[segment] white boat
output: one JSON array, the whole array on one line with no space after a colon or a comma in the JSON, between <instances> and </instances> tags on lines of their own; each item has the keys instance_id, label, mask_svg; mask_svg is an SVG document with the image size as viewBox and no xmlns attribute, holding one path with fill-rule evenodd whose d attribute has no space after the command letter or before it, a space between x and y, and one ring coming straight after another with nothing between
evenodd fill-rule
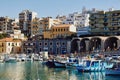
<instances>
[{"instance_id":1,"label":"white boat","mask_svg":"<svg viewBox=\"0 0 120 80\"><path fill-rule=\"evenodd\" d=\"M4 56L2 55L0 55L0 62L4 62Z\"/></svg>"},{"instance_id":2,"label":"white boat","mask_svg":"<svg viewBox=\"0 0 120 80\"><path fill-rule=\"evenodd\" d=\"M64 62L54 61L54 64L56 68L66 68L66 67L65 63L67 62Z\"/></svg>"},{"instance_id":3,"label":"white boat","mask_svg":"<svg viewBox=\"0 0 120 80\"><path fill-rule=\"evenodd\" d=\"M4 61L10 63L16 63L17 61L15 57L7 57L9 58L5 58Z\"/></svg>"},{"instance_id":4,"label":"white boat","mask_svg":"<svg viewBox=\"0 0 120 80\"><path fill-rule=\"evenodd\" d=\"M22 54L18 55L17 56L17 60L18 62L25 61L26 61L26 56Z\"/></svg>"},{"instance_id":5,"label":"white boat","mask_svg":"<svg viewBox=\"0 0 120 80\"><path fill-rule=\"evenodd\" d=\"M65 64L66 64L66 68L73 68L78 66L79 64L79 59L75 57L70 57L68 58L67 59L67 60Z\"/></svg>"},{"instance_id":6,"label":"white boat","mask_svg":"<svg viewBox=\"0 0 120 80\"><path fill-rule=\"evenodd\" d=\"M62 56L57 56L55 60L54 58L54 67L61 68L66 68L66 64L67 60L66 57Z\"/></svg>"},{"instance_id":7,"label":"white boat","mask_svg":"<svg viewBox=\"0 0 120 80\"><path fill-rule=\"evenodd\" d=\"M106 68L110 68L114 65L113 64L109 64L109 65L105 63L107 62L103 62L102 60L97 60L93 59L95 60L84 60L83 65L78 66L77 69L79 72L96 72L105 71Z\"/></svg>"}]
</instances>

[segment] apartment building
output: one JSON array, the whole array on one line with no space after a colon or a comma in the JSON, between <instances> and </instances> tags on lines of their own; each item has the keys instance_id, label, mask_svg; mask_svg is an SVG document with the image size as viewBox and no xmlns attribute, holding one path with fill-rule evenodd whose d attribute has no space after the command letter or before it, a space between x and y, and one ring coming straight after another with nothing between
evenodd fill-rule
<instances>
[{"instance_id":1,"label":"apartment building","mask_svg":"<svg viewBox=\"0 0 120 80\"><path fill-rule=\"evenodd\" d=\"M13 24L11 23L15 20L8 18L10 17L0 17L0 33L12 33L14 28L13 29Z\"/></svg>"},{"instance_id":2,"label":"apartment building","mask_svg":"<svg viewBox=\"0 0 120 80\"><path fill-rule=\"evenodd\" d=\"M91 33L96 33L94 34L101 32L105 31L104 30L104 18L105 12L103 11L98 11L100 12L92 13L91 12L90 19L90 25Z\"/></svg>"},{"instance_id":3,"label":"apartment building","mask_svg":"<svg viewBox=\"0 0 120 80\"><path fill-rule=\"evenodd\" d=\"M120 35L120 10L116 10L112 11L108 11L105 13L105 17L104 22L105 30L107 30L107 32L111 34L115 34L116 36L116 34Z\"/></svg>"},{"instance_id":4,"label":"apartment building","mask_svg":"<svg viewBox=\"0 0 120 80\"><path fill-rule=\"evenodd\" d=\"M51 29L52 26L61 24L61 21L58 19L52 19L52 17L45 17L41 19L40 22L40 26L39 31L40 33L39 34L44 36L45 39L47 34L48 36Z\"/></svg>"},{"instance_id":5,"label":"apartment building","mask_svg":"<svg viewBox=\"0 0 120 80\"><path fill-rule=\"evenodd\" d=\"M96 13L92 13L90 16L90 26L91 32L92 34L96 34L111 35L119 35L120 34L119 30L120 32L120 10L115 10L111 11L108 11L104 12L106 11L101 11Z\"/></svg>"},{"instance_id":6,"label":"apartment building","mask_svg":"<svg viewBox=\"0 0 120 80\"><path fill-rule=\"evenodd\" d=\"M89 13L85 13L83 14L78 12L74 12L74 13L68 15L68 16L65 22L63 23L68 24L72 24L76 26L76 27L78 31L81 27L85 27L89 26Z\"/></svg>"},{"instance_id":7,"label":"apartment building","mask_svg":"<svg viewBox=\"0 0 120 80\"><path fill-rule=\"evenodd\" d=\"M31 37L36 36L34 35L39 35L40 33L40 19L38 18L34 18L31 23Z\"/></svg>"},{"instance_id":8,"label":"apartment building","mask_svg":"<svg viewBox=\"0 0 120 80\"><path fill-rule=\"evenodd\" d=\"M37 13L35 12L33 12L28 10L24 10L20 13L19 14L19 25L22 32L23 33L27 36L30 37L31 35L31 23L34 18L37 17Z\"/></svg>"}]
</instances>

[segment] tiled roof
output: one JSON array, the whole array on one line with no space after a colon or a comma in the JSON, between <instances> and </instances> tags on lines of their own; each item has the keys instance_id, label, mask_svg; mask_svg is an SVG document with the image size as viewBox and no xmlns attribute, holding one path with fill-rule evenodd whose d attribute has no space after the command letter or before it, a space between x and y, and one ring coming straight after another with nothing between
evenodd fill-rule
<instances>
[{"instance_id":1,"label":"tiled roof","mask_svg":"<svg viewBox=\"0 0 120 80\"><path fill-rule=\"evenodd\" d=\"M13 38L2 38L4 39L0 39L0 41L8 42L12 42L13 40Z\"/></svg>"},{"instance_id":2,"label":"tiled roof","mask_svg":"<svg viewBox=\"0 0 120 80\"><path fill-rule=\"evenodd\" d=\"M20 42L22 41L18 39L8 38L2 38L4 39L0 39L0 42Z\"/></svg>"}]
</instances>

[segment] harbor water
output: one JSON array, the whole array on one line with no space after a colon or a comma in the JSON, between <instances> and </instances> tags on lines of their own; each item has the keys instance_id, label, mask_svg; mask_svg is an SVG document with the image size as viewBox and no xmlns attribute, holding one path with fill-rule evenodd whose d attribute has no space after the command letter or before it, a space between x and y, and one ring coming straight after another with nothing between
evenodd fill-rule
<instances>
[{"instance_id":1,"label":"harbor water","mask_svg":"<svg viewBox=\"0 0 120 80\"><path fill-rule=\"evenodd\" d=\"M37 62L25 62L9 63L0 63L0 80L120 80L120 77L118 76L107 76L106 77L105 72L99 72L83 73L85 72L81 73L79 72L75 69L55 68L48 68L47 66L43 65L39 62L35 61Z\"/></svg>"}]
</instances>

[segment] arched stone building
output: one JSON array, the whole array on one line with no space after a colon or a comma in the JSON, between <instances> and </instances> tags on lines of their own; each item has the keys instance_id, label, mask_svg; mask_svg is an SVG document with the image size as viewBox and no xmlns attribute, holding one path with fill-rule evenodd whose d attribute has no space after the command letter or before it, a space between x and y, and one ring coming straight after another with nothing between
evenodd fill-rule
<instances>
[{"instance_id":1,"label":"arched stone building","mask_svg":"<svg viewBox=\"0 0 120 80\"><path fill-rule=\"evenodd\" d=\"M120 36L110 36L106 37L102 36L95 36L93 37L76 38L73 38L71 41L71 53L80 52L87 52L90 51L88 52L93 51L109 51L116 50L120 48Z\"/></svg>"}]
</instances>

